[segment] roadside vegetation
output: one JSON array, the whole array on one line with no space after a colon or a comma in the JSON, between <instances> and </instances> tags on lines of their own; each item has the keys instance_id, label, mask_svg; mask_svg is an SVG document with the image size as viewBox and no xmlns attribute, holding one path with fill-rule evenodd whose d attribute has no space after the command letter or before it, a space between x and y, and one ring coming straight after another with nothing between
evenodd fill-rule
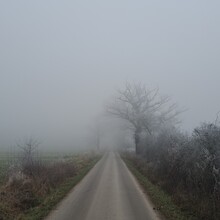
<instances>
[{"instance_id":1,"label":"roadside vegetation","mask_svg":"<svg viewBox=\"0 0 220 220\"><path fill-rule=\"evenodd\" d=\"M9 166L8 158L8 154L5 152L0 152L0 185L4 182L6 175L6 171Z\"/></svg>"},{"instance_id":2,"label":"roadside vegetation","mask_svg":"<svg viewBox=\"0 0 220 220\"><path fill-rule=\"evenodd\" d=\"M5 174L5 165L4 167L1 163L0 166L0 185L4 182Z\"/></svg>"},{"instance_id":3,"label":"roadside vegetation","mask_svg":"<svg viewBox=\"0 0 220 220\"><path fill-rule=\"evenodd\" d=\"M172 201L172 196L165 192L161 187L156 184L152 183L147 176L146 173L141 172L141 171L135 162L136 162L137 159L135 155L124 153L121 156L124 161L129 169L133 174L141 185L152 202L153 204L153 209L160 213L165 219L172 220L191 220L195 219L193 217L182 212L180 208Z\"/></svg>"},{"instance_id":4,"label":"roadside vegetation","mask_svg":"<svg viewBox=\"0 0 220 220\"><path fill-rule=\"evenodd\" d=\"M220 136L220 126L210 123L211 124L204 123L193 131L191 136L185 135L175 129L160 131L157 135L151 136L149 135L142 140L141 147L142 151L140 155L128 154L124 155L125 160L137 178L142 182L144 178L144 185L148 193L152 186L160 189L159 193L154 194L150 193L159 208L169 220L176 219L216 220L220 219ZM168 195L164 197L169 198L175 206L169 204L166 200L161 200L161 194ZM146 178L151 182L146 185ZM177 208L170 209L170 205ZM186 216L185 218L181 216Z\"/></svg>"},{"instance_id":5,"label":"roadside vegetation","mask_svg":"<svg viewBox=\"0 0 220 220\"><path fill-rule=\"evenodd\" d=\"M0 219L4 220L23 219L41 219L46 216L49 212L86 174L95 164L101 156L94 153L87 153L69 156L53 162L54 163L45 163L40 158L36 158L33 156L37 146L36 142L31 140L23 145L23 156L19 163L15 164L5 171L0 188Z\"/></svg>"}]
</instances>

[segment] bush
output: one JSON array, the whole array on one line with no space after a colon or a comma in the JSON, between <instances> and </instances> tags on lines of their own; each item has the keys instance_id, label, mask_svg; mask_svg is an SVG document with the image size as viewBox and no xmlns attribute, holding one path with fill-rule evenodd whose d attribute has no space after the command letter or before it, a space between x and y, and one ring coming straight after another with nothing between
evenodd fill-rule
<instances>
[{"instance_id":1,"label":"bush","mask_svg":"<svg viewBox=\"0 0 220 220\"><path fill-rule=\"evenodd\" d=\"M183 210L189 210L197 215L199 219L210 219L215 220L220 219L220 127L216 125L204 123L199 127L194 130L191 136L185 135L175 129L170 129L162 130L156 134L150 136L150 134L142 140L142 145L143 151L142 158L136 157L132 159L136 167L153 182L161 186L164 190L172 195L175 202L182 207Z\"/></svg>"},{"instance_id":2,"label":"bush","mask_svg":"<svg viewBox=\"0 0 220 220\"><path fill-rule=\"evenodd\" d=\"M15 171L10 173L12 176L9 175L7 183L0 189L0 219L15 219L9 215L16 216L16 213L24 212L40 204L43 199L53 190L55 189L67 179L75 176L77 172L75 163L72 161L64 161L62 162L58 162L51 164L36 163L32 163L31 167L27 169L23 169L21 166L19 171L16 167Z\"/></svg>"}]
</instances>

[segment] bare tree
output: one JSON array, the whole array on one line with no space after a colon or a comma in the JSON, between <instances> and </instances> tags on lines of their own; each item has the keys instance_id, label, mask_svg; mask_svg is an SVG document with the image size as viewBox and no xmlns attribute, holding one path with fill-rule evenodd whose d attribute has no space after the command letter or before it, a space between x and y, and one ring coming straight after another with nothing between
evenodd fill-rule
<instances>
[{"instance_id":1,"label":"bare tree","mask_svg":"<svg viewBox=\"0 0 220 220\"><path fill-rule=\"evenodd\" d=\"M34 159L34 156L40 144L40 142L32 138L30 138L21 143L22 144L17 144L18 146L22 151L22 168L24 173L29 175L33 175L33 174L39 167L39 162L41 161L37 161L35 157Z\"/></svg>"},{"instance_id":2,"label":"bare tree","mask_svg":"<svg viewBox=\"0 0 220 220\"><path fill-rule=\"evenodd\" d=\"M180 113L177 110L177 104L170 104L170 98L166 96L159 96L159 92L158 89L147 89L146 86L140 83L126 83L124 89L120 90L117 90L117 95L113 101L113 102L108 105L106 109L108 114L112 115L119 118L127 121L132 127L134 131L134 137L136 154L140 154L141 150L139 146L140 138L141 134L144 132L151 134L159 128L162 124L169 123L177 123L177 118L176 116Z\"/></svg>"}]
</instances>

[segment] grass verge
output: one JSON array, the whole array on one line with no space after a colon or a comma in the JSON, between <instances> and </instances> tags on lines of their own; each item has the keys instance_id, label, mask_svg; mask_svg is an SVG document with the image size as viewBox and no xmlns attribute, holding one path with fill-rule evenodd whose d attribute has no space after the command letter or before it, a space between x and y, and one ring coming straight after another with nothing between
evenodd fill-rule
<instances>
[{"instance_id":1,"label":"grass verge","mask_svg":"<svg viewBox=\"0 0 220 220\"><path fill-rule=\"evenodd\" d=\"M5 167L4 166L0 164L0 185L4 182L5 174L5 173L4 170L5 172Z\"/></svg>"},{"instance_id":2,"label":"grass verge","mask_svg":"<svg viewBox=\"0 0 220 220\"><path fill-rule=\"evenodd\" d=\"M124 156L121 157L129 169L131 171L138 181L143 187L147 194L150 198L155 206L155 209L159 211L166 219L171 220L193 220L197 219L193 216L183 213L180 208L176 205L174 203L171 196L166 193L158 186L151 183L146 176L145 176L136 168L134 162L133 164L132 159L127 158Z\"/></svg>"}]
</instances>

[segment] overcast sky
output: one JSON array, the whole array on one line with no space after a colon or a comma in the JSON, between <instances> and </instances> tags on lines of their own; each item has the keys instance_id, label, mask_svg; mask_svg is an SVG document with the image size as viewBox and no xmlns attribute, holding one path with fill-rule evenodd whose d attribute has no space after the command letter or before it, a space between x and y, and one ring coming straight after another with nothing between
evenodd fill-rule
<instances>
[{"instance_id":1,"label":"overcast sky","mask_svg":"<svg viewBox=\"0 0 220 220\"><path fill-rule=\"evenodd\" d=\"M58 145L72 145L85 129L95 115L102 111L105 100L109 98L116 88L121 87L125 81L140 81L151 87L159 87L161 93L171 96L172 100L188 110L182 116L183 121L182 126L185 130L190 130L204 121L213 121L220 107L220 0L187 0L183 1L175 0L113 0L109 1L101 0L40 0L36 1L24 0L9 0L0 3L0 146L9 146L17 140L31 135Z\"/></svg>"}]
</instances>

